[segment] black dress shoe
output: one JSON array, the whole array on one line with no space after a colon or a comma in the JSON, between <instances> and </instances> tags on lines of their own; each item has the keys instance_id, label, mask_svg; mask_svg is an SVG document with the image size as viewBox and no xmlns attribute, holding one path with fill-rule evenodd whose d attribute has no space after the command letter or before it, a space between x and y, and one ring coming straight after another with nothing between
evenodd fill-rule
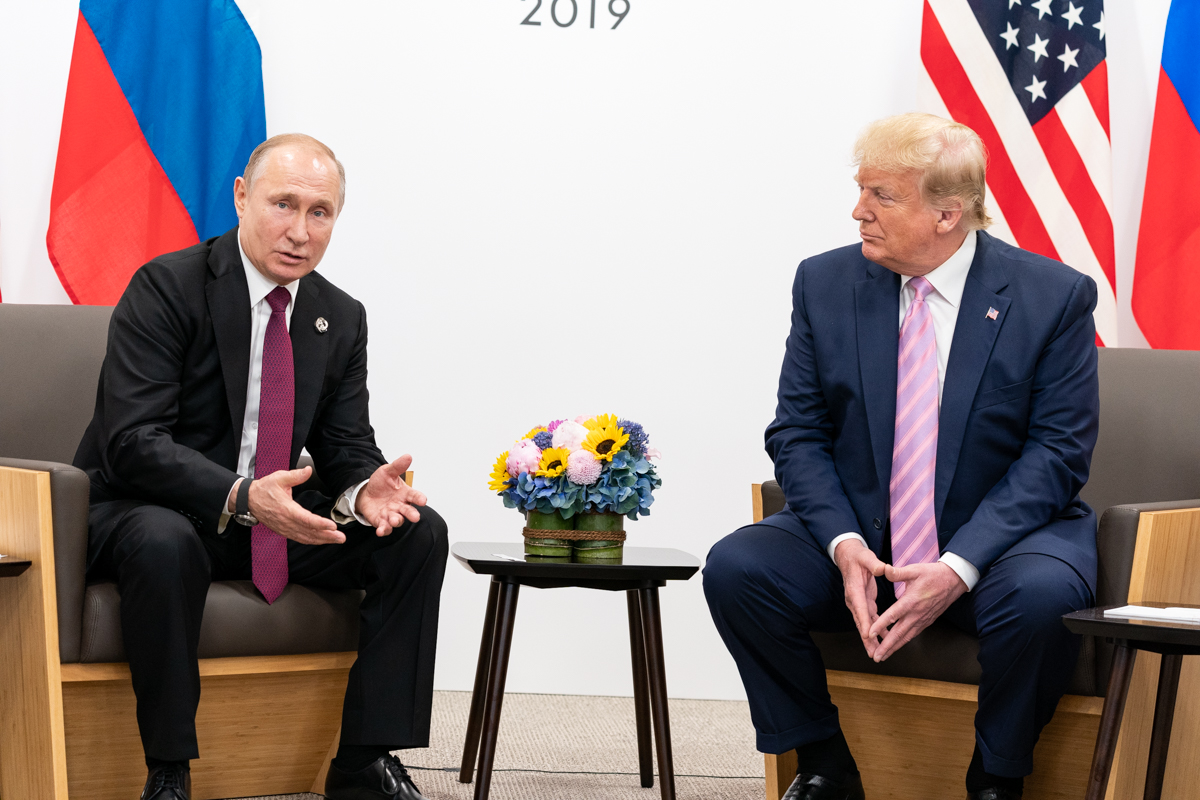
<instances>
[{"instance_id":1,"label":"black dress shoe","mask_svg":"<svg viewBox=\"0 0 1200 800\"><path fill-rule=\"evenodd\" d=\"M1021 800L1022 793L1006 789L994 787L989 787L982 790L968 794L967 800Z\"/></svg>"},{"instance_id":2,"label":"black dress shoe","mask_svg":"<svg viewBox=\"0 0 1200 800\"><path fill-rule=\"evenodd\" d=\"M865 796L860 773L856 772L841 782L836 782L816 774L802 773L797 776L783 796L783 800L865 800Z\"/></svg>"},{"instance_id":3,"label":"black dress shoe","mask_svg":"<svg viewBox=\"0 0 1200 800\"><path fill-rule=\"evenodd\" d=\"M346 772L337 767L336 763L331 763L327 776L325 787L325 800L427 800L416 787L398 758L389 754L378 759L364 769L354 772Z\"/></svg>"},{"instance_id":4,"label":"black dress shoe","mask_svg":"<svg viewBox=\"0 0 1200 800\"><path fill-rule=\"evenodd\" d=\"M139 800L191 800L191 788L190 771L181 765L167 764L150 769L144 789Z\"/></svg>"}]
</instances>

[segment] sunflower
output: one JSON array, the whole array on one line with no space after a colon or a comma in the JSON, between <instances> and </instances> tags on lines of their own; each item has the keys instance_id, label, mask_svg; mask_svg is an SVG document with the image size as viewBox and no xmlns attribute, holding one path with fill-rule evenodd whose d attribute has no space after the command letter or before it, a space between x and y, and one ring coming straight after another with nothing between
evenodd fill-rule
<instances>
[{"instance_id":1,"label":"sunflower","mask_svg":"<svg viewBox=\"0 0 1200 800\"><path fill-rule=\"evenodd\" d=\"M547 431L548 430L546 426L536 426L527 433L522 439L532 440L538 433Z\"/></svg>"},{"instance_id":2,"label":"sunflower","mask_svg":"<svg viewBox=\"0 0 1200 800\"><path fill-rule=\"evenodd\" d=\"M542 451L538 470L534 473L536 477L553 478L558 476L566 470L568 457L571 452L566 448L549 448Z\"/></svg>"},{"instance_id":3,"label":"sunflower","mask_svg":"<svg viewBox=\"0 0 1200 800\"><path fill-rule=\"evenodd\" d=\"M490 478L489 491L500 492L506 490L511 479L507 471L506 462L510 452L506 451L498 457L494 466Z\"/></svg>"},{"instance_id":4,"label":"sunflower","mask_svg":"<svg viewBox=\"0 0 1200 800\"><path fill-rule=\"evenodd\" d=\"M584 421L584 426L589 430L602 430L611 426L615 426L618 420L617 415L603 414L592 417Z\"/></svg>"},{"instance_id":5,"label":"sunflower","mask_svg":"<svg viewBox=\"0 0 1200 800\"><path fill-rule=\"evenodd\" d=\"M602 415L586 423L590 431L582 444L582 448L592 453L596 460L611 461L613 455L622 449L629 439L629 435L624 432L616 423L616 418L611 415Z\"/></svg>"}]
</instances>

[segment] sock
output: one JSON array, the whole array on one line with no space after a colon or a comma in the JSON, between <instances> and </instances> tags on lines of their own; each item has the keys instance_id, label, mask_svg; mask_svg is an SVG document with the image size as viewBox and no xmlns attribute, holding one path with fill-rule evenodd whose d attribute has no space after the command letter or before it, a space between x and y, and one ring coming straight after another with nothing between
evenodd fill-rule
<instances>
[{"instance_id":1,"label":"sock","mask_svg":"<svg viewBox=\"0 0 1200 800\"><path fill-rule=\"evenodd\" d=\"M162 760L146 756L145 759L148 769L153 769L160 767L171 765L179 765L185 770L190 771L189 760Z\"/></svg>"},{"instance_id":2,"label":"sock","mask_svg":"<svg viewBox=\"0 0 1200 800\"><path fill-rule=\"evenodd\" d=\"M389 754L392 748L380 745L358 746L341 743L334 760L340 770L347 772L354 772L364 769L380 758Z\"/></svg>"},{"instance_id":3,"label":"sock","mask_svg":"<svg viewBox=\"0 0 1200 800\"><path fill-rule=\"evenodd\" d=\"M975 793L991 787L1003 789L1018 793L1023 793L1023 777L1007 777L994 775L986 772L983 765L981 750L977 742L966 777L966 786L968 793Z\"/></svg>"},{"instance_id":4,"label":"sock","mask_svg":"<svg viewBox=\"0 0 1200 800\"><path fill-rule=\"evenodd\" d=\"M847 777L859 772L843 733L839 730L835 735L827 739L807 744L797 748L798 764L797 774L806 773L816 774L834 781L841 782Z\"/></svg>"}]
</instances>

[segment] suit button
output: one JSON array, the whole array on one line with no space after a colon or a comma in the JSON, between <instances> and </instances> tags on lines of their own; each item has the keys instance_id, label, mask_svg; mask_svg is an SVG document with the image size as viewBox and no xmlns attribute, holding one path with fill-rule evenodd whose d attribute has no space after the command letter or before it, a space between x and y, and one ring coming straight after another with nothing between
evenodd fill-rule
<instances>
[{"instance_id":1,"label":"suit button","mask_svg":"<svg viewBox=\"0 0 1200 800\"><path fill-rule=\"evenodd\" d=\"M877 530L881 530L883 526L882 521L878 518L873 518L873 525Z\"/></svg>"}]
</instances>

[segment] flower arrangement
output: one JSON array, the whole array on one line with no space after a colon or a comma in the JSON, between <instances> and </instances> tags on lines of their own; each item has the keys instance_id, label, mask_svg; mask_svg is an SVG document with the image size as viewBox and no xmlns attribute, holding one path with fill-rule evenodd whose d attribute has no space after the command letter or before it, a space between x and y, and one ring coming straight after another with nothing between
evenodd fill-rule
<instances>
[{"instance_id":1,"label":"flower arrangement","mask_svg":"<svg viewBox=\"0 0 1200 800\"><path fill-rule=\"evenodd\" d=\"M527 515L527 553L530 528L559 532L565 541L557 547L587 548L578 537L560 533L576 529L591 531L622 531L621 516L632 521L649 514L654 490L662 485L653 462L661 455L649 445L648 437L641 424L608 414L591 417L578 417L535 426L496 459L488 487L502 498L505 507L517 509ZM595 540L594 545L614 546L624 539L623 532L606 540ZM600 514L608 520L593 519Z\"/></svg>"}]
</instances>

